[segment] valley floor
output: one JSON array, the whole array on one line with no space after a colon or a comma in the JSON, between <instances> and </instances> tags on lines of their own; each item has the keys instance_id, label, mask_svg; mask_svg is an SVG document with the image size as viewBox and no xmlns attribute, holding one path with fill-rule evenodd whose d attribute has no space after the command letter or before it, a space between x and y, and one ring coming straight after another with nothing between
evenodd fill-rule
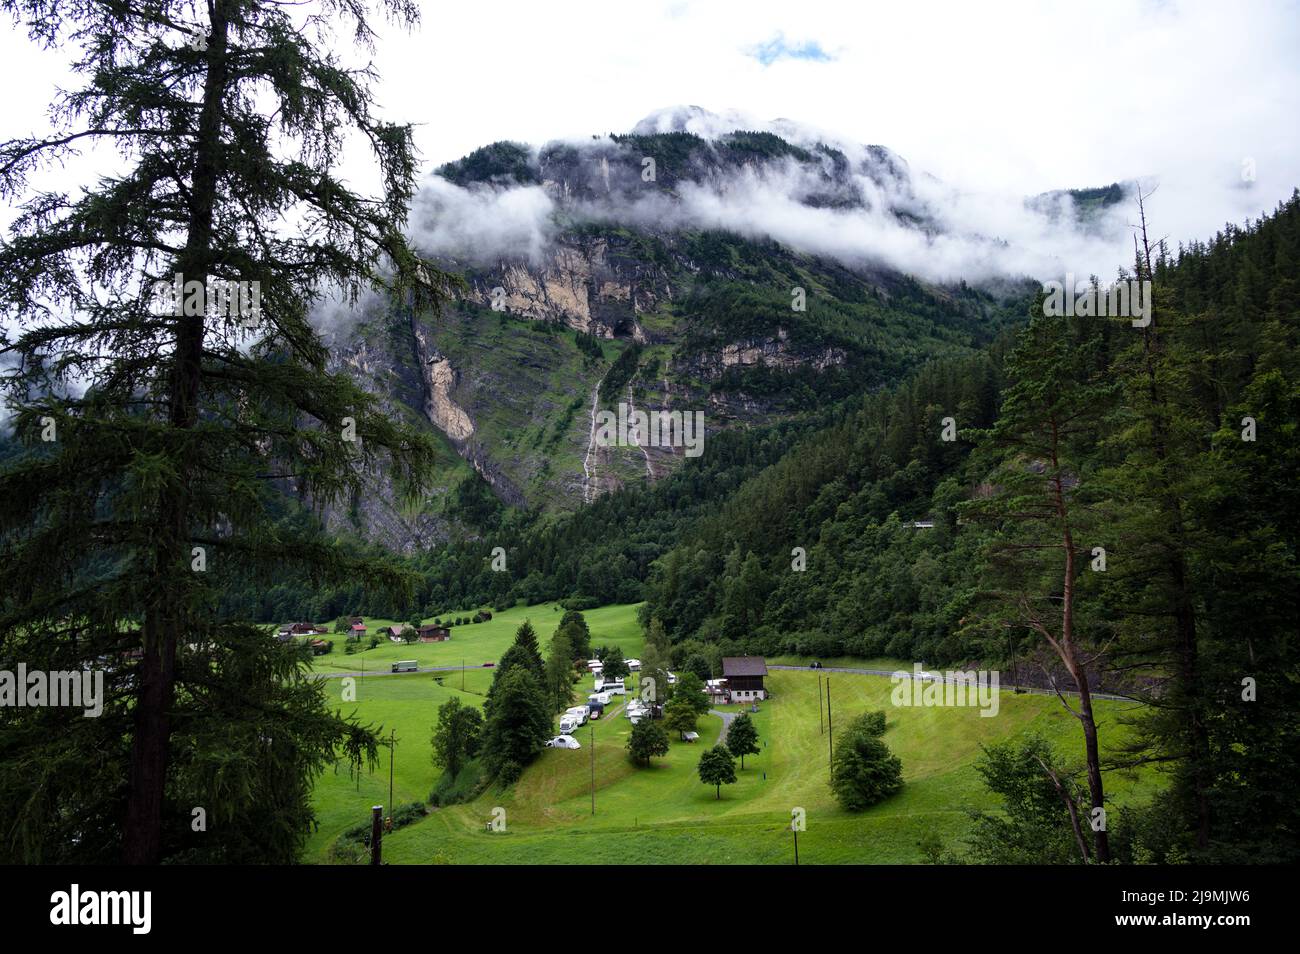
<instances>
[{"instance_id":1,"label":"valley floor","mask_svg":"<svg viewBox=\"0 0 1300 954\"><path fill-rule=\"evenodd\" d=\"M698 743L671 742L670 754L647 769L629 763L625 746L632 724L619 714L581 727L579 750L546 750L511 791L490 789L475 801L438 810L384 839L384 860L391 863L485 863L768 864L793 862L792 809L803 809L807 828L799 834L800 863L917 863L923 860L917 841L930 832L959 850L969 809L995 807L973 766L982 745L1035 731L1051 739L1065 759L1082 759L1078 722L1053 697L1003 692L997 716L984 718L976 708L905 708L891 705L892 682L884 676L776 670L767 679L772 696L754 717L764 750L747 758L736 784L723 786L721 799L695 775L700 752L716 742L723 720L714 714L700 719ZM395 732L398 740L393 779L395 805L427 799L438 772L430 761L430 737L437 706L454 694L476 705L491 682L491 668L459 672L419 673L358 680L357 702L342 707ZM819 679L831 678L833 719L839 727L860 712L881 709L889 719L885 740L903 762L905 786L900 794L860 814L842 811L828 787L828 738L819 711ZM343 830L367 820L370 806L388 802L387 753L374 773L350 779L345 767L320 779L315 796L320 828L309 845L307 861L327 861L329 847ZM420 658L421 665L440 665L440 657L470 653L485 660L500 654L525 616L531 618L545 646L556 612L546 605L510 610L479 626L458 628L450 643L398 648L394 658ZM630 656L639 652L641 638L633 605L586 612L594 645L618 645ZM1115 748L1127 734L1122 719L1135 708L1133 703L1101 700L1096 704L1104 743ZM1119 804L1148 797L1156 779L1110 776L1107 793ZM505 831L489 831L487 825L497 808L504 809ZM332 654L332 665L356 658Z\"/></svg>"}]
</instances>

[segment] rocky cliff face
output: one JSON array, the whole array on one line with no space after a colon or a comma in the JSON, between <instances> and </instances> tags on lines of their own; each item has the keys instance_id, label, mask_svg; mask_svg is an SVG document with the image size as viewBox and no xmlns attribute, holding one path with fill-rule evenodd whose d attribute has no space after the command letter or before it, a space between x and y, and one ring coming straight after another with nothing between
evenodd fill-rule
<instances>
[{"instance_id":1,"label":"rocky cliff face","mask_svg":"<svg viewBox=\"0 0 1300 954\"><path fill-rule=\"evenodd\" d=\"M629 255L626 249L616 249L612 255L608 238L585 238L565 236L540 265L519 261L502 263L496 268L472 276L466 300L528 319L560 323L572 329L607 339L623 337L644 343L647 337L636 316L656 309L661 302L671 301L672 287L662 269Z\"/></svg>"},{"instance_id":2,"label":"rocky cliff face","mask_svg":"<svg viewBox=\"0 0 1300 954\"><path fill-rule=\"evenodd\" d=\"M738 134L711 142L678 130L642 130L585 148L554 144L537 152L503 142L441 169L442 176L472 197L492 199L500 189L538 189L554 206L547 241L529 252L442 259L441 266L464 277L464 291L436 313L410 315L378 304L338 343L338 362L392 409L438 434L449 452L436 494L414 513L399 510L376 473L374 491L332 520L405 550L472 530L443 504L462 481L482 479L503 503L517 507L568 510L628 484L659 480L683 465L685 447L602 442L598 426L604 412L703 412L706 435L808 410L840 396L877 385L929 356L961 349L993 331L987 319L997 306L992 297L966 288L935 288L882 268L847 269L845 265L728 232L618 223L610 211L621 203L673 202L678 190L743 169L780 163L799 172L809 207L897 201L900 221L921 221L924 213L908 207L907 167L886 150L871 146L852 161L836 148L795 146L770 133ZM645 156L659 156L653 179L645 179ZM864 183L882 184L873 195Z\"/></svg>"}]
</instances>

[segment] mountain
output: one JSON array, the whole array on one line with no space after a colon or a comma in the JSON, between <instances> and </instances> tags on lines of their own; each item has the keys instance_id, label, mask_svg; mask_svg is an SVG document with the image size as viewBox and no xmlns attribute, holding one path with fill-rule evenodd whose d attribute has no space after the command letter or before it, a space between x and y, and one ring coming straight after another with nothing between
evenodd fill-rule
<instances>
[{"instance_id":1,"label":"mountain","mask_svg":"<svg viewBox=\"0 0 1300 954\"><path fill-rule=\"evenodd\" d=\"M415 512L398 510L377 473L373 493L328 517L331 526L409 553L478 531L469 499L491 510L478 480L505 506L553 513L570 510L620 488L659 481L682 466L685 447L605 446L597 440L600 411L702 412L706 436L802 416L854 394L880 389L935 358L971 355L1023 314L1025 296L1036 286L1022 274L984 274L978 282L944 278L950 263L972 260L996 269L1009 243L955 227L935 200L935 184L885 147L831 140L784 120L755 129L733 128L740 121L686 106L652 115L626 133L543 145L495 142L436 170L415 200L409 226L418 245L463 282L440 310L416 313L398 303L377 300L331 324L336 360L399 415L436 431L447 452L435 495ZM1063 207L1060 195L1040 199L1035 214L1057 216ZM1115 198L1109 191L1080 205L1081 214Z\"/></svg>"}]
</instances>

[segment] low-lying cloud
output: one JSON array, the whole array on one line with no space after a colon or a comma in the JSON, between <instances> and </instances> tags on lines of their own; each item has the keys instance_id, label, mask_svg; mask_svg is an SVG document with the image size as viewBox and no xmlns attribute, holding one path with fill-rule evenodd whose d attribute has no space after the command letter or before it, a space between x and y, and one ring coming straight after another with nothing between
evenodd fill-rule
<instances>
[{"instance_id":1,"label":"low-lying cloud","mask_svg":"<svg viewBox=\"0 0 1300 954\"><path fill-rule=\"evenodd\" d=\"M807 149L823 143L841 151L849 161L848 187L860 206L815 201L829 186L821 166L789 160L742 165L695 181L679 181L670 194L652 182L627 185L627 175L616 176L614 186L575 198L554 184L506 186L482 184L461 187L435 175L426 180L413 205L409 227L415 244L428 254L479 266L524 260L540 265L561 228L560 218L625 225L660 232L694 229L728 230L754 239L771 239L802 252L833 258L852 268L887 267L936 282L976 282L1027 275L1045 282L1069 272L1109 279L1132 262L1131 222L1136 212L1129 200L1094 214L1084 226L1077 221L1071 198L1064 193L1031 203L1022 195L959 190L915 170L886 150L843 141L786 121L762 123L734 114L723 117L697 109L676 110L650 117L637 127L642 132L682 129L713 139L735 129L765 129ZM618 148L609 138L567 143L595 170L587 180L600 182L600 161Z\"/></svg>"},{"instance_id":2,"label":"low-lying cloud","mask_svg":"<svg viewBox=\"0 0 1300 954\"><path fill-rule=\"evenodd\" d=\"M553 219L557 206L540 186L462 188L438 176L432 176L424 184L413 201L409 219L411 233L423 250L451 259L478 265L491 264L502 259L525 259L536 262L542 258L557 229Z\"/></svg>"}]
</instances>

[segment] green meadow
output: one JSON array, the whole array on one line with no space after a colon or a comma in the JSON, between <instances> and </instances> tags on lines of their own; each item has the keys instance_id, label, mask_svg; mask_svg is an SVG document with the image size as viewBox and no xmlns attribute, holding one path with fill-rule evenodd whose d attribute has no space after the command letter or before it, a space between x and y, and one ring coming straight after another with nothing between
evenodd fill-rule
<instances>
[{"instance_id":1,"label":"green meadow","mask_svg":"<svg viewBox=\"0 0 1300 954\"><path fill-rule=\"evenodd\" d=\"M415 659L423 667L464 665L468 668L481 668L484 662L495 662L512 642L516 631L525 619L532 620L544 652L563 612L558 604L546 603L494 613L493 619L477 624L468 623L451 628L451 640L438 643L393 643L385 636L377 647L349 654L344 653L345 634L330 634L319 637L334 643L333 652L312 659L317 672L389 672L394 661ZM592 633L593 646L605 645L618 646L627 654L640 649L642 637L636 618L638 604L598 608L584 613ZM367 638L392 625L403 625L405 621L366 617ZM441 619L472 616L477 610L470 608L445 614Z\"/></svg>"},{"instance_id":2,"label":"green meadow","mask_svg":"<svg viewBox=\"0 0 1300 954\"><path fill-rule=\"evenodd\" d=\"M392 863L675 863L789 863L793 861L792 810L802 808L807 828L799 834L800 863L915 863L923 860L917 841L930 832L959 849L969 809L995 807L974 768L981 745L1035 731L1052 740L1065 758L1082 761L1082 744L1077 722L1054 697L1003 692L998 715L984 718L976 708L894 707L888 677L799 671L773 671L766 682L772 695L754 716L763 751L747 758L736 784L723 786L721 799L695 775L700 752L717 741L723 721L712 714L700 719L698 743L671 742L670 754L647 769L630 764L624 747L632 724L619 714L584 726L577 732L580 750L546 750L510 791L491 787L475 801L432 811L429 816L384 838L384 859ZM430 734L438 705L456 693L467 703L481 703L493 670L477 667L461 671L358 678L356 702L339 705L398 736L393 778L394 804L425 800L438 773L430 761ZM857 713L883 708L889 720L885 740L904 763L903 792L861 814L840 810L827 784L830 739L819 709L819 680L830 678L834 723L841 726ZM376 771L351 779L344 767L321 778L315 793L320 826L308 847L308 861L325 861L331 844L344 829L366 820L371 806L388 802L389 768L386 754ZM544 649L561 614L546 605L504 611L488 623L454 629L450 643L397 647L383 659L419 658L422 665L458 664L461 652L481 662L501 654L524 617L532 620ZM638 655L642 643L634 606L611 606L585 613L595 644L619 645L627 655ZM1123 720L1132 703L1097 702L1103 742L1114 748L1127 736ZM1117 804L1148 797L1155 779L1111 774L1107 791ZM487 830L496 808L505 810L506 831ZM331 654L331 664L355 658ZM590 690L589 676L576 689Z\"/></svg>"}]
</instances>

